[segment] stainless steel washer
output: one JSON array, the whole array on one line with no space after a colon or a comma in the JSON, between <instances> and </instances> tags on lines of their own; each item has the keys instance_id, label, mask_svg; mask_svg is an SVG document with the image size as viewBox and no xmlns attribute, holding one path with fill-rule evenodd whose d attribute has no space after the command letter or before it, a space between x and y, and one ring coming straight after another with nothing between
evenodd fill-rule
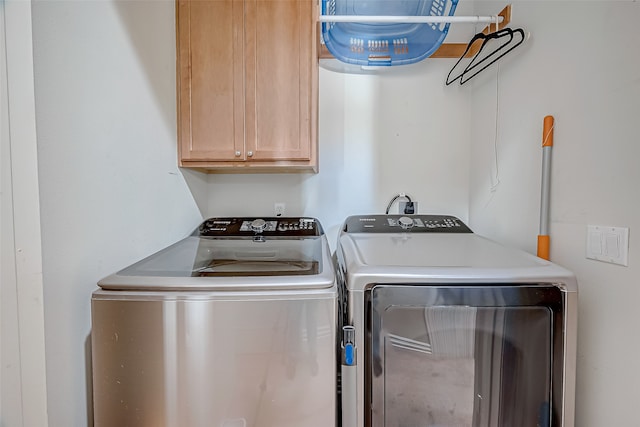
<instances>
[{"instance_id":1,"label":"stainless steel washer","mask_svg":"<svg viewBox=\"0 0 640 427\"><path fill-rule=\"evenodd\" d=\"M345 222L338 240L337 254L339 285L344 313L342 322L347 328L342 347L342 427L467 426L479 427L512 426L574 426L577 311L577 282L572 273L554 264L521 251L507 248L475 234L457 218L449 216L417 215L350 216Z\"/></svg>"},{"instance_id":2,"label":"stainless steel washer","mask_svg":"<svg viewBox=\"0 0 640 427\"><path fill-rule=\"evenodd\" d=\"M335 425L337 291L334 271L325 235L319 222L312 218L213 218L205 221L192 235L157 253L100 281L92 297L92 347L95 426L252 427L292 426L323 427Z\"/></svg>"}]
</instances>

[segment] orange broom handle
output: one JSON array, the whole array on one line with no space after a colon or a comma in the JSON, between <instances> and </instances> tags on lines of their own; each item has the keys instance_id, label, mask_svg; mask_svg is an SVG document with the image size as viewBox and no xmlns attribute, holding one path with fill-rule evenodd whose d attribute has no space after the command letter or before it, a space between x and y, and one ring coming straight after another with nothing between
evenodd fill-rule
<instances>
[{"instance_id":1,"label":"orange broom handle","mask_svg":"<svg viewBox=\"0 0 640 427\"><path fill-rule=\"evenodd\" d=\"M551 155L551 151L553 144L554 116L545 116L543 123L543 136L542 140L543 154L542 173L541 196L540 231L537 243L537 256L544 259L549 260L550 256L549 217L550 189Z\"/></svg>"},{"instance_id":2,"label":"orange broom handle","mask_svg":"<svg viewBox=\"0 0 640 427\"><path fill-rule=\"evenodd\" d=\"M554 121L554 117L549 115L544 118L543 125L543 137L542 146L545 147L549 146L549 147L553 146L553 135Z\"/></svg>"}]
</instances>

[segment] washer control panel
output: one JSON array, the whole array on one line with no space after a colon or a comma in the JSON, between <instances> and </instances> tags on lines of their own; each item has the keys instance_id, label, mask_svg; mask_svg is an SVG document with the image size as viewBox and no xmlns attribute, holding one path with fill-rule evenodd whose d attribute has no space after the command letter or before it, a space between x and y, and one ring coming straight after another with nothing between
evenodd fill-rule
<instances>
[{"instance_id":1,"label":"washer control panel","mask_svg":"<svg viewBox=\"0 0 640 427\"><path fill-rule=\"evenodd\" d=\"M197 236L253 236L257 235L272 236L297 236L302 237L315 236L319 236L323 234L323 230L319 223L315 218L302 217L293 217L279 218L210 218L204 221L193 234Z\"/></svg>"},{"instance_id":2,"label":"washer control panel","mask_svg":"<svg viewBox=\"0 0 640 427\"><path fill-rule=\"evenodd\" d=\"M439 215L369 215L367 216L352 216L347 218L344 224L343 231L347 233L399 233L403 232L416 233L473 233L461 220L453 216Z\"/></svg>"}]
</instances>

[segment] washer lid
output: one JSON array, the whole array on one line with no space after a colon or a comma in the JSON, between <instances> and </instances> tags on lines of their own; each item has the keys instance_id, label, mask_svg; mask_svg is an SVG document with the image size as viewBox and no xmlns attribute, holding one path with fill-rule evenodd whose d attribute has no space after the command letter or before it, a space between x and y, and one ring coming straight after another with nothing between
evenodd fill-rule
<instances>
[{"instance_id":1,"label":"washer lid","mask_svg":"<svg viewBox=\"0 0 640 427\"><path fill-rule=\"evenodd\" d=\"M567 288L576 289L575 276L564 268L520 250L507 247L473 233L459 221L450 217L420 218L425 227L418 226L417 216L413 216L413 226L394 215L381 216L355 217L348 218L338 240L338 259L340 270L345 274L348 288L361 290L372 283L468 283L560 282L567 284ZM440 223L440 227L429 228L425 225Z\"/></svg>"},{"instance_id":2,"label":"washer lid","mask_svg":"<svg viewBox=\"0 0 640 427\"><path fill-rule=\"evenodd\" d=\"M510 249L475 234L448 233L418 234L399 233L395 234L344 234L340 241L343 248L347 247L347 241L350 242L348 256L359 265L395 268L417 267L422 268L474 268L478 269L495 268L533 268L547 265L548 262L517 250Z\"/></svg>"},{"instance_id":3,"label":"washer lid","mask_svg":"<svg viewBox=\"0 0 640 427\"><path fill-rule=\"evenodd\" d=\"M255 276L272 276L313 275L318 274L322 266L321 241L319 237L302 240L275 239L263 240L256 240L245 238L230 239L206 238L199 238L191 236L118 272L119 275L128 276L198 277Z\"/></svg>"},{"instance_id":4,"label":"washer lid","mask_svg":"<svg viewBox=\"0 0 640 427\"><path fill-rule=\"evenodd\" d=\"M224 222L205 221L192 235L100 281L99 286L106 289L180 289L257 289L327 287L333 286L334 275L325 236L316 222L313 229L293 230L289 228L278 231L278 225L293 223L290 219L281 219L271 228L270 221L240 220L228 222L228 230L222 230ZM241 227L254 222L255 230L246 230Z\"/></svg>"}]
</instances>

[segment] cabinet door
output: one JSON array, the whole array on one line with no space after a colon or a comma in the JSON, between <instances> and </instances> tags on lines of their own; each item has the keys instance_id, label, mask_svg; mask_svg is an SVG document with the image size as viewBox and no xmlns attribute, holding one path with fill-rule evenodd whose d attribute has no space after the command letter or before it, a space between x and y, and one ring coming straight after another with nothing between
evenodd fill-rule
<instances>
[{"instance_id":1,"label":"cabinet door","mask_svg":"<svg viewBox=\"0 0 640 427\"><path fill-rule=\"evenodd\" d=\"M309 164L315 162L317 99L317 77L314 3L310 0L245 0L245 14L246 136L246 149L253 161L275 161L282 160L305 161Z\"/></svg>"},{"instance_id":2,"label":"cabinet door","mask_svg":"<svg viewBox=\"0 0 640 427\"><path fill-rule=\"evenodd\" d=\"M244 87L243 70L244 66L243 47L244 6L242 0L227 0L197 1L179 0L178 5L178 77L180 158L185 163L192 161L225 161L242 160L244 156Z\"/></svg>"}]
</instances>

